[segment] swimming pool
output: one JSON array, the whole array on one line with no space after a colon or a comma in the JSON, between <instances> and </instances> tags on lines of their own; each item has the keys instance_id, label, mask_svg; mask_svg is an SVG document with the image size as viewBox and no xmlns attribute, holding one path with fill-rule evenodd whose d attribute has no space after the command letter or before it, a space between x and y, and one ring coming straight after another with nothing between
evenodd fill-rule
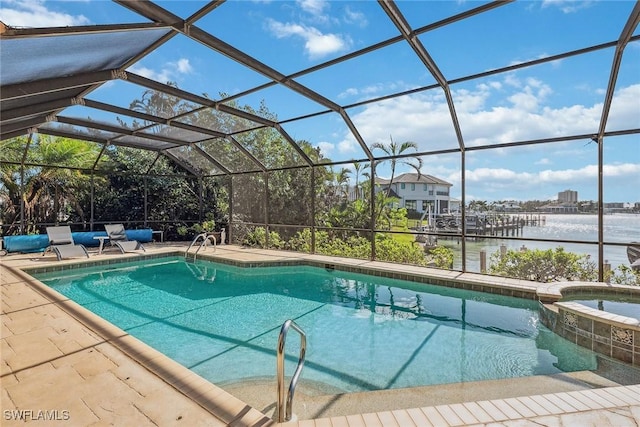
<instances>
[{"instance_id":1,"label":"swimming pool","mask_svg":"<svg viewBox=\"0 0 640 427\"><path fill-rule=\"evenodd\" d=\"M433 286L314 267L275 267L243 268L201 261L191 265L176 257L163 260L154 260L35 275L41 281L214 383L221 385L259 379L274 379L276 367L275 354L280 325L287 319L293 319L307 332L307 359L300 383L310 382L329 392L349 392L517 377L594 369L598 366L595 354L561 338L540 324L537 302L504 296ZM288 354L297 355L298 347L297 336L290 334L287 342ZM287 363L291 371L296 363Z\"/></svg>"}]
</instances>

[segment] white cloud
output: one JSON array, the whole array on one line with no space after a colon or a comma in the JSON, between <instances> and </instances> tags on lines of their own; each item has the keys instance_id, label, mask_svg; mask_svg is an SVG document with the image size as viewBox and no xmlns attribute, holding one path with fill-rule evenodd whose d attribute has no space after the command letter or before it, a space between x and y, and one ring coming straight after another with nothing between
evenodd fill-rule
<instances>
[{"instance_id":1,"label":"white cloud","mask_svg":"<svg viewBox=\"0 0 640 427\"><path fill-rule=\"evenodd\" d=\"M294 23L283 23L270 19L267 22L268 28L277 38L298 37L302 38L304 42L305 51L309 57L313 59L320 58L332 53L346 50L352 44L349 39L339 35L330 33L325 34L316 28Z\"/></svg>"},{"instance_id":2,"label":"white cloud","mask_svg":"<svg viewBox=\"0 0 640 427\"><path fill-rule=\"evenodd\" d=\"M351 87L344 90L337 96L340 99L349 98L353 100L360 101L385 94L386 94L403 90L411 89L412 87L401 81L394 81L396 82L378 83L359 88L355 87Z\"/></svg>"},{"instance_id":3,"label":"white cloud","mask_svg":"<svg viewBox=\"0 0 640 427\"><path fill-rule=\"evenodd\" d=\"M534 185L538 187L553 186L575 186L585 183L594 183L598 175L598 165L586 165L577 169L565 169L553 170L549 169L533 172L521 172L504 168L480 168L467 170L465 176L468 185L480 184L484 187L503 188L529 188ZM604 179L626 177L631 180L640 176L640 164L625 163L613 165L605 165L603 169Z\"/></svg>"},{"instance_id":4,"label":"white cloud","mask_svg":"<svg viewBox=\"0 0 640 427\"><path fill-rule=\"evenodd\" d=\"M332 143L324 141L318 143L318 146L321 150L324 155L328 157L331 157L331 155L334 151L335 145Z\"/></svg>"},{"instance_id":5,"label":"white cloud","mask_svg":"<svg viewBox=\"0 0 640 427\"><path fill-rule=\"evenodd\" d=\"M184 75L193 73L193 69L188 58L181 58L175 62L168 62L159 70L152 69L139 65L131 66L128 71L159 82L164 83L175 81Z\"/></svg>"},{"instance_id":6,"label":"white cloud","mask_svg":"<svg viewBox=\"0 0 640 427\"><path fill-rule=\"evenodd\" d=\"M184 58L180 58L175 65L175 66L177 70L180 74L189 74L193 72L193 69L188 59Z\"/></svg>"},{"instance_id":7,"label":"white cloud","mask_svg":"<svg viewBox=\"0 0 640 427\"><path fill-rule=\"evenodd\" d=\"M82 25L86 25L90 23L89 19L82 15L72 15L51 10L46 4L46 0L3 0L0 10L0 20L7 25L17 27L28 27L32 28Z\"/></svg>"},{"instance_id":8,"label":"white cloud","mask_svg":"<svg viewBox=\"0 0 640 427\"><path fill-rule=\"evenodd\" d=\"M159 72L146 67L141 66L137 65L133 65L135 66L130 67L128 71L143 76L143 77L158 81L162 83L165 83L170 80L167 74L163 70Z\"/></svg>"},{"instance_id":9,"label":"white cloud","mask_svg":"<svg viewBox=\"0 0 640 427\"><path fill-rule=\"evenodd\" d=\"M313 15L320 15L330 6L328 2L324 0L297 0L297 2L304 11Z\"/></svg>"},{"instance_id":10,"label":"white cloud","mask_svg":"<svg viewBox=\"0 0 640 427\"><path fill-rule=\"evenodd\" d=\"M474 88L454 91L453 97L466 146L478 146L568 135L597 133L602 113L602 104L557 106L548 104L554 89L543 81L534 79L519 79L510 74L500 82L487 82ZM359 112L350 116L368 145L374 142L387 142L390 133L396 141L415 141L419 146L419 152L458 147L449 112L442 91L434 90L423 93L391 99L363 107ZM520 194L523 198L559 185L571 188L581 185L592 190L597 180L597 170L592 156L582 162L591 165L565 170L551 169L566 163L565 159L576 160L585 154L585 150L567 151L579 148L576 144L554 144L537 147L527 166L515 163L504 168L474 168L472 157L467 164L470 173L465 177L468 183L477 182L487 194L494 193L499 200ZM612 104L607 131L637 128L640 115L640 83L617 89ZM640 158L636 156L614 165L609 159L604 172L610 191L614 184L625 185L640 180ZM460 168L435 165L424 166L429 172L454 184L454 188L460 188ZM354 138L349 133L337 145L341 152L361 152ZM493 148L491 155L505 158L514 150ZM543 171L527 172L533 164L548 169ZM480 188L468 189L480 196ZM640 194L636 191L628 197L637 198Z\"/></svg>"},{"instance_id":11,"label":"white cloud","mask_svg":"<svg viewBox=\"0 0 640 427\"><path fill-rule=\"evenodd\" d=\"M638 117L640 117L640 84L636 84L621 89L617 91L612 102L606 131L627 129L638 126Z\"/></svg>"},{"instance_id":12,"label":"white cloud","mask_svg":"<svg viewBox=\"0 0 640 427\"><path fill-rule=\"evenodd\" d=\"M355 24L363 28L368 27L368 21L363 13L352 10L348 5L344 10L344 22L351 24Z\"/></svg>"},{"instance_id":13,"label":"white cloud","mask_svg":"<svg viewBox=\"0 0 640 427\"><path fill-rule=\"evenodd\" d=\"M338 145L338 151L342 154L353 154L360 153L361 149L359 148L359 144L356 140L352 138L351 140L345 140L341 141Z\"/></svg>"},{"instance_id":14,"label":"white cloud","mask_svg":"<svg viewBox=\"0 0 640 427\"><path fill-rule=\"evenodd\" d=\"M543 0L542 4L542 8L551 7L556 7L560 9L564 14L572 13L576 12L582 9L590 7L594 2L591 0Z\"/></svg>"},{"instance_id":15,"label":"white cloud","mask_svg":"<svg viewBox=\"0 0 640 427\"><path fill-rule=\"evenodd\" d=\"M359 90L356 88L348 88L339 94L338 97L339 99L343 99L349 97L354 97L358 95L359 94Z\"/></svg>"}]
</instances>

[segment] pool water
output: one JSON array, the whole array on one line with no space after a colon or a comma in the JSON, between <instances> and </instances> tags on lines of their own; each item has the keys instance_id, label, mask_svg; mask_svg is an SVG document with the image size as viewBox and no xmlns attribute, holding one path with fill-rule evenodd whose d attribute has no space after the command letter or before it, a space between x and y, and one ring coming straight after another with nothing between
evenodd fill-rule
<instances>
[{"instance_id":1,"label":"pool water","mask_svg":"<svg viewBox=\"0 0 640 427\"><path fill-rule=\"evenodd\" d=\"M594 297L590 296L582 298L577 297L569 299L567 300L578 303L588 307L610 313L633 318L640 319L640 297L621 297L614 299L610 296Z\"/></svg>"},{"instance_id":2,"label":"pool water","mask_svg":"<svg viewBox=\"0 0 640 427\"><path fill-rule=\"evenodd\" d=\"M250 380L275 378L277 341L281 325L291 318L307 333L307 360L300 380L321 384L334 392L352 392L527 376L597 369L596 354L558 337L539 322L537 302L503 296L428 285L313 267L276 267L242 268L202 261L187 263L180 257L37 275L39 280L214 383L221 385ZM299 336L289 332L287 339L287 375L291 375L297 361Z\"/></svg>"}]
</instances>

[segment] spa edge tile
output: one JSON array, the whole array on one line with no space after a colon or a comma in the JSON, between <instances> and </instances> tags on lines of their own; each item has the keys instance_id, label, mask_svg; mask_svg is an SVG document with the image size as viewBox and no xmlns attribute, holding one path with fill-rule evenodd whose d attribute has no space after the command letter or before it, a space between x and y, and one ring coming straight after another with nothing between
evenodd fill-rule
<instances>
[{"instance_id":1,"label":"spa edge tile","mask_svg":"<svg viewBox=\"0 0 640 427\"><path fill-rule=\"evenodd\" d=\"M611 349L611 356L616 359L622 361L626 363L632 364L634 359L634 356L632 351L624 349L622 349L616 346L612 346Z\"/></svg>"},{"instance_id":2,"label":"spa edge tile","mask_svg":"<svg viewBox=\"0 0 640 427\"><path fill-rule=\"evenodd\" d=\"M591 336L585 336L581 334L578 334L576 338L576 344L580 346L588 349L593 350L593 340Z\"/></svg>"},{"instance_id":3,"label":"spa edge tile","mask_svg":"<svg viewBox=\"0 0 640 427\"><path fill-rule=\"evenodd\" d=\"M585 317L580 316L579 318L578 316L578 328L584 331L591 332L593 331L593 320Z\"/></svg>"}]
</instances>

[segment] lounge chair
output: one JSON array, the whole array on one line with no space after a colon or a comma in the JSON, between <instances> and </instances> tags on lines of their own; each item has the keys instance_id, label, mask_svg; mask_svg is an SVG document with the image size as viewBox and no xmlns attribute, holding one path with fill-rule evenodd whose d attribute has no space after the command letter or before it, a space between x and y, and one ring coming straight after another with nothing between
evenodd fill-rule
<instances>
[{"instance_id":1,"label":"lounge chair","mask_svg":"<svg viewBox=\"0 0 640 427\"><path fill-rule=\"evenodd\" d=\"M83 245L74 243L73 237L69 226L54 226L52 227L47 227L46 229L49 241L49 246L44 250L43 257L51 249L56 255L58 260L69 258L84 257L90 258L86 249Z\"/></svg>"},{"instance_id":2,"label":"lounge chair","mask_svg":"<svg viewBox=\"0 0 640 427\"><path fill-rule=\"evenodd\" d=\"M139 250L146 251L143 245L139 242L135 240L129 240L126 234L123 224L111 224L109 225L105 225L105 229L108 235L110 244L119 248L122 253L129 252L133 252Z\"/></svg>"}]
</instances>

